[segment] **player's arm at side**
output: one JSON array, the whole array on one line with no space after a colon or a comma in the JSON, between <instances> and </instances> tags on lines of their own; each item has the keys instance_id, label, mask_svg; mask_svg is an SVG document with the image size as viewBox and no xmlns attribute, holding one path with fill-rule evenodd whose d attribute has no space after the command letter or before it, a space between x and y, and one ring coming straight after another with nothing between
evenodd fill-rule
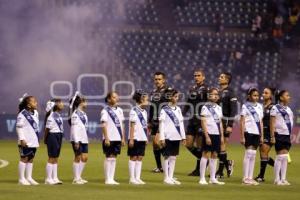
<instances>
[{"instance_id":1,"label":"player's arm at side","mask_svg":"<svg viewBox=\"0 0 300 200\"><path fill-rule=\"evenodd\" d=\"M244 115L241 115L240 118L240 140L241 144L243 144L244 146L245 142L245 137L244 133L245 127L245 119Z\"/></svg>"},{"instance_id":2,"label":"player's arm at side","mask_svg":"<svg viewBox=\"0 0 300 200\"><path fill-rule=\"evenodd\" d=\"M209 138L208 132L206 119L208 112L207 114L207 110L205 106L203 106L201 110L201 124L203 131L204 137L206 138L204 138L206 142L207 145L210 145L211 143L210 136Z\"/></svg>"},{"instance_id":3,"label":"player's arm at side","mask_svg":"<svg viewBox=\"0 0 300 200\"><path fill-rule=\"evenodd\" d=\"M25 140L26 138L25 139L25 134L23 128L25 123L25 119L23 117L19 116L17 117L16 130L18 137L19 142L20 140L20 144L22 147L26 147L27 145Z\"/></svg>"},{"instance_id":4,"label":"player's arm at side","mask_svg":"<svg viewBox=\"0 0 300 200\"><path fill-rule=\"evenodd\" d=\"M159 139L163 147L164 145L165 147L165 122L166 114L164 110L162 109L160 113L159 122Z\"/></svg>"},{"instance_id":5,"label":"player's arm at side","mask_svg":"<svg viewBox=\"0 0 300 200\"><path fill-rule=\"evenodd\" d=\"M100 123L101 123L102 134L103 134L104 138L105 142L104 140L106 146L110 146L110 142L108 137L107 128L108 113L104 110L102 110L101 115Z\"/></svg>"},{"instance_id":6,"label":"player's arm at side","mask_svg":"<svg viewBox=\"0 0 300 200\"><path fill-rule=\"evenodd\" d=\"M228 122L228 127L232 128L231 129L230 133L231 131L232 133L232 129L234 122L235 118L238 113L237 114L238 110L238 101L237 96L233 93L235 92L231 91L231 95L229 97L230 112L228 117L230 117L229 121ZM227 131L229 130L224 130Z\"/></svg>"}]
</instances>

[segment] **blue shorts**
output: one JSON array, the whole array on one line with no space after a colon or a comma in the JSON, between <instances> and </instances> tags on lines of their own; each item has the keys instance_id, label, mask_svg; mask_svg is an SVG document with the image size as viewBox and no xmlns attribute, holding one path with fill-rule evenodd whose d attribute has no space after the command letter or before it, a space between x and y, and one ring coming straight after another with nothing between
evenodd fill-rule
<instances>
[{"instance_id":1,"label":"blue shorts","mask_svg":"<svg viewBox=\"0 0 300 200\"><path fill-rule=\"evenodd\" d=\"M134 145L131 149L128 145L128 153L127 151L128 156L144 156L145 154L146 142L144 141L140 141L134 140Z\"/></svg>"},{"instance_id":2,"label":"blue shorts","mask_svg":"<svg viewBox=\"0 0 300 200\"><path fill-rule=\"evenodd\" d=\"M52 158L58 158L60 154L61 148L62 143L63 133L48 133L46 140L47 148L48 152L48 156Z\"/></svg>"},{"instance_id":3,"label":"blue shorts","mask_svg":"<svg viewBox=\"0 0 300 200\"><path fill-rule=\"evenodd\" d=\"M88 145L87 143L83 143L79 142L79 148L77 149L75 149L75 142L71 142L74 154L76 155L74 156L78 156L84 153L88 153Z\"/></svg>"},{"instance_id":4,"label":"blue shorts","mask_svg":"<svg viewBox=\"0 0 300 200\"><path fill-rule=\"evenodd\" d=\"M19 145L18 147L19 149L20 156L21 158L25 158L28 157L29 159L30 160L35 157L35 156L37 149L38 148L24 147L23 147Z\"/></svg>"},{"instance_id":5,"label":"blue shorts","mask_svg":"<svg viewBox=\"0 0 300 200\"><path fill-rule=\"evenodd\" d=\"M110 141L110 146L106 146L105 143L104 139L103 141L102 148L103 148L103 152L106 156L107 157L112 156L110 155L116 156L120 154L121 152L121 141Z\"/></svg>"}]
</instances>

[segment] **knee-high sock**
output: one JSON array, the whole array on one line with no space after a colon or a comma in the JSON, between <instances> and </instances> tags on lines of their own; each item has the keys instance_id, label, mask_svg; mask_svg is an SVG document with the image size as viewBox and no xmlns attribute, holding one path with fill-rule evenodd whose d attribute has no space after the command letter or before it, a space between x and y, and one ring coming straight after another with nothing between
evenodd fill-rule
<instances>
[{"instance_id":1,"label":"knee-high sock","mask_svg":"<svg viewBox=\"0 0 300 200\"><path fill-rule=\"evenodd\" d=\"M282 157L281 161L281 180L286 180L287 165L288 163L288 154L284 154L280 156Z\"/></svg>"},{"instance_id":2,"label":"knee-high sock","mask_svg":"<svg viewBox=\"0 0 300 200\"><path fill-rule=\"evenodd\" d=\"M251 151L251 155L249 165L248 177L249 179L253 179L253 174L255 165L256 151L257 150L251 150L250 153Z\"/></svg>"},{"instance_id":3,"label":"knee-high sock","mask_svg":"<svg viewBox=\"0 0 300 200\"><path fill-rule=\"evenodd\" d=\"M268 165L268 160L270 159L266 158L261 158L260 165L260 170L259 177L265 178L264 177L265 173L267 165Z\"/></svg>"},{"instance_id":4,"label":"knee-high sock","mask_svg":"<svg viewBox=\"0 0 300 200\"><path fill-rule=\"evenodd\" d=\"M141 176L142 166L142 161L136 161L135 168L135 177L137 180L141 180Z\"/></svg>"},{"instance_id":5,"label":"knee-high sock","mask_svg":"<svg viewBox=\"0 0 300 200\"><path fill-rule=\"evenodd\" d=\"M163 166L164 174L164 178L165 180L169 179L169 158L165 158Z\"/></svg>"},{"instance_id":6,"label":"knee-high sock","mask_svg":"<svg viewBox=\"0 0 300 200\"><path fill-rule=\"evenodd\" d=\"M248 176L250 160L251 156L251 151L247 149L245 152L244 156L243 165L243 177L244 179L249 178Z\"/></svg>"},{"instance_id":7,"label":"knee-high sock","mask_svg":"<svg viewBox=\"0 0 300 200\"><path fill-rule=\"evenodd\" d=\"M81 179L82 174L86 164L86 162L84 162L80 161L79 166L80 166L79 169L79 176Z\"/></svg>"},{"instance_id":8,"label":"knee-high sock","mask_svg":"<svg viewBox=\"0 0 300 200\"><path fill-rule=\"evenodd\" d=\"M173 179L174 177L174 173L176 161L176 156L170 156L169 159L169 170L168 174L169 178Z\"/></svg>"},{"instance_id":9,"label":"knee-high sock","mask_svg":"<svg viewBox=\"0 0 300 200\"><path fill-rule=\"evenodd\" d=\"M129 170L129 174L130 180L135 180L135 173L136 161L129 160L128 164Z\"/></svg>"},{"instance_id":10,"label":"knee-high sock","mask_svg":"<svg viewBox=\"0 0 300 200\"><path fill-rule=\"evenodd\" d=\"M202 157L200 163L200 180L205 180L205 174L207 163L207 161L208 159L204 157Z\"/></svg>"},{"instance_id":11,"label":"knee-high sock","mask_svg":"<svg viewBox=\"0 0 300 200\"><path fill-rule=\"evenodd\" d=\"M26 179L30 180L31 179L32 179L33 163L27 163L26 166Z\"/></svg>"},{"instance_id":12,"label":"knee-high sock","mask_svg":"<svg viewBox=\"0 0 300 200\"><path fill-rule=\"evenodd\" d=\"M19 180L24 180L25 179L25 175L26 163L25 163L21 161L19 161L18 169L19 175Z\"/></svg>"},{"instance_id":13,"label":"knee-high sock","mask_svg":"<svg viewBox=\"0 0 300 200\"><path fill-rule=\"evenodd\" d=\"M212 159L209 159L210 174L210 178L211 180L215 180L216 174L216 169L217 165L216 167L217 161L217 159L210 158Z\"/></svg>"},{"instance_id":14,"label":"knee-high sock","mask_svg":"<svg viewBox=\"0 0 300 200\"><path fill-rule=\"evenodd\" d=\"M281 177L280 179L280 173L281 169L282 159L281 155L277 155L275 159L274 169L275 181L276 182L280 181Z\"/></svg>"},{"instance_id":15,"label":"knee-high sock","mask_svg":"<svg viewBox=\"0 0 300 200\"><path fill-rule=\"evenodd\" d=\"M156 163L157 168L162 168L161 157L161 150L159 149L154 149L153 151Z\"/></svg>"},{"instance_id":16,"label":"knee-high sock","mask_svg":"<svg viewBox=\"0 0 300 200\"><path fill-rule=\"evenodd\" d=\"M109 177L110 180L114 180L115 175L116 163L116 158L111 158L110 161Z\"/></svg>"},{"instance_id":17,"label":"knee-high sock","mask_svg":"<svg viewBox=\"0 0 300 200\"><path fill-rule=\"evenodd\" d=\"M52 168L53 166L52 177L55 181L56 180L58 179L58 164L56 163L57 164L53 164L53 165Z\"/></svg>"},{"instance_id":18,"label":"knee-high sock","mask_svg":"<svg viewBox=\"0 0 300 200\"><path fill-rule=\"evenodd\" d=\"M80 169L80 164L75 162L73 164L73 175L75 180L79 180L80 178L80 173L79 175L80 170L79 167Z\"/></svg>"},{"instance_id":19,"label":"knee-high sock","mask_svg":"<svg viewBox=\"0 0 300 200\"><path fill-rule=\"evenodd\" d=\"M104 161L104 171L105 181L109 181L109 177L110 179L109 175L109 171L111 167L110 164L111 166L110 158L106 158Z\"/></svg>"},{"instance_id":20,"label":"knee-high sock","mask_svg":"<svg viewBox=\"0 0 300 200\"><path fill-rule=\"evenodd\" d=\"M46 179L49 180L50 179L54 179L52 178L53 170L53 164L49 163L47 163L46 168Z\"/></svg>"},{"instance_id":21,"label":"knee-high sock","mask_svg":"<svg viewBox=\"0 0 300 200\"><path fill-rule=\"evenodd\" d=\"M224 167L227 162L227 153L224 151L223 151L219 153L219 166L218 173L223 173Z\"/></svg>"}]
</instances>

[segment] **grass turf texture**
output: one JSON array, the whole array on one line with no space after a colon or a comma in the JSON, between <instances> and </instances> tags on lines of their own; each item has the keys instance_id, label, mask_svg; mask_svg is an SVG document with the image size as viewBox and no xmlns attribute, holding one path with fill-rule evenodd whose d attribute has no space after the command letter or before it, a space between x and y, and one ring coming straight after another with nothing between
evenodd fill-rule
<instances>
[{"instance_id":1,"label":"grass turf texture","mask_svg":"<svg viewBox=\"0 0 300 200\"><path fill-rule=\"evenodd\" d=\"M204 186L198 185L199 177L188 177L187 174L195 167L195 160L191 154L183 147L181 147L180 155L177 160L176 164L175 175L182 184L181 186L171 186L163 184L163 174L155 174L150 171L155 167L152 151L152 146L148 145L143 165L142 179L147 183L145 186L136 186L128 184L128 166L127 147L123 147L121 156L119 156L117 161L116 178L122 185L116 186L104 186L103 165L104 156L102 152L101 144L97 143L90 144L89 149L89 160L86 166L83 177L90 182L85 185L72 185L72 165L73 153L70 143L64 143L59 163L59 177L65 184L56 186L44 185L45 168L47 157L46 148L44 144L39 148L34 163L33 177L41 184L38 186L21 186L17 185L17 168L19 156L15 141L0 141L0 159L7 160L10 164L4 168L0 168L0 200L20 199L24 200L31 199L55 200L78 199L95 199L100 200L108 199L112 200L117 199L141 199L145 200L149 199L153 200L168 199L228 199L232 200L237 199L254 199L258 200L263 199L286 199L291 200L300 198L300 180L299 176L300 158L300 147L296 145L292 147L291 155L293 162L288 167L288 179L292 185L290 186L277 186L273 185L273 168L268 166L266 176L266 183L263 183L258 186L246 186L241 184L242 172L242 163L244 152L242 145L231 145L229 151L229 157L235 160L235 169L233 177L224 179L227 185L221 186L212 185ZM255 173L256 176L259 169L259 156L257 153L257 159ZM274 149L271 154L274 159Z\"/></svg>"}]
</instances>

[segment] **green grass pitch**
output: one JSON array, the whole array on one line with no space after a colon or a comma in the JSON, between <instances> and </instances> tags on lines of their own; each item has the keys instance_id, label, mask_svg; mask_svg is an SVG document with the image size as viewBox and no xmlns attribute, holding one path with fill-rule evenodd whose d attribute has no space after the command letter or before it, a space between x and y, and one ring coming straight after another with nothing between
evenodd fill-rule
<instances>
[{"instance_id":1,"label":"green grass pitch","mask_svg":"<svg viewBox=\"0 0 300 200\"><path fill-rule=\"evenodd\" d=\"M104 186L103 165L104 156L102 152L101 144L96 142L89 145L89 160L86 166L83 177L90 182L85 185L72 185L72 166L73 152L69 143L64 143L59 164L59 177L65 183L62 185L51 186L43 184L45 175L45 168L47 157L45 145L42 145L39 149L34 164L34 168L33 177L42 184L38 186L19 186L17 183L17 166L19 158L16 142L12 141L0 141L0 159L9 161L9 166L0 169L0 200L25 200L29 199L56 200L81 199L90 200L94 199L101 200L110 199L108 200L120 199L127 200L132 199L145 200L149 199L153 200L202 199L228 199L232 200L236 199L249 200L286 199L284 200L300 199L300 146L292 146L291 155L293 161L288 167L288 179L292 185L290 186L277 186L273 185L273 169L268 166L266 176L266 182L257 186L246 186L241 184L242 170L242 161L244 153L244 148L240 145L231 145L229 149L230 158L235 160L235 170L232 178L225 178L226 185L222 186L210 185L201 187L198 183L198 177L188 177L187 174L194 168L195 160L189 152L182 146L181 151L176 163L175 176L182 182L182 186L171 186L162 184L164 174L154 174L150 172L154 165L154 159L152 153L152 147L148 144L146 155L143 164L142 178L147 184L143 186L128 185L128 166L127 147L123 147L121 156L117 160L116 180L120 182L121 186ZM257 156L255 175L258 173L259 165L259 156ZM272 150L272 155L274 158L274 150Z\"/></svg>"}]
</instances>

